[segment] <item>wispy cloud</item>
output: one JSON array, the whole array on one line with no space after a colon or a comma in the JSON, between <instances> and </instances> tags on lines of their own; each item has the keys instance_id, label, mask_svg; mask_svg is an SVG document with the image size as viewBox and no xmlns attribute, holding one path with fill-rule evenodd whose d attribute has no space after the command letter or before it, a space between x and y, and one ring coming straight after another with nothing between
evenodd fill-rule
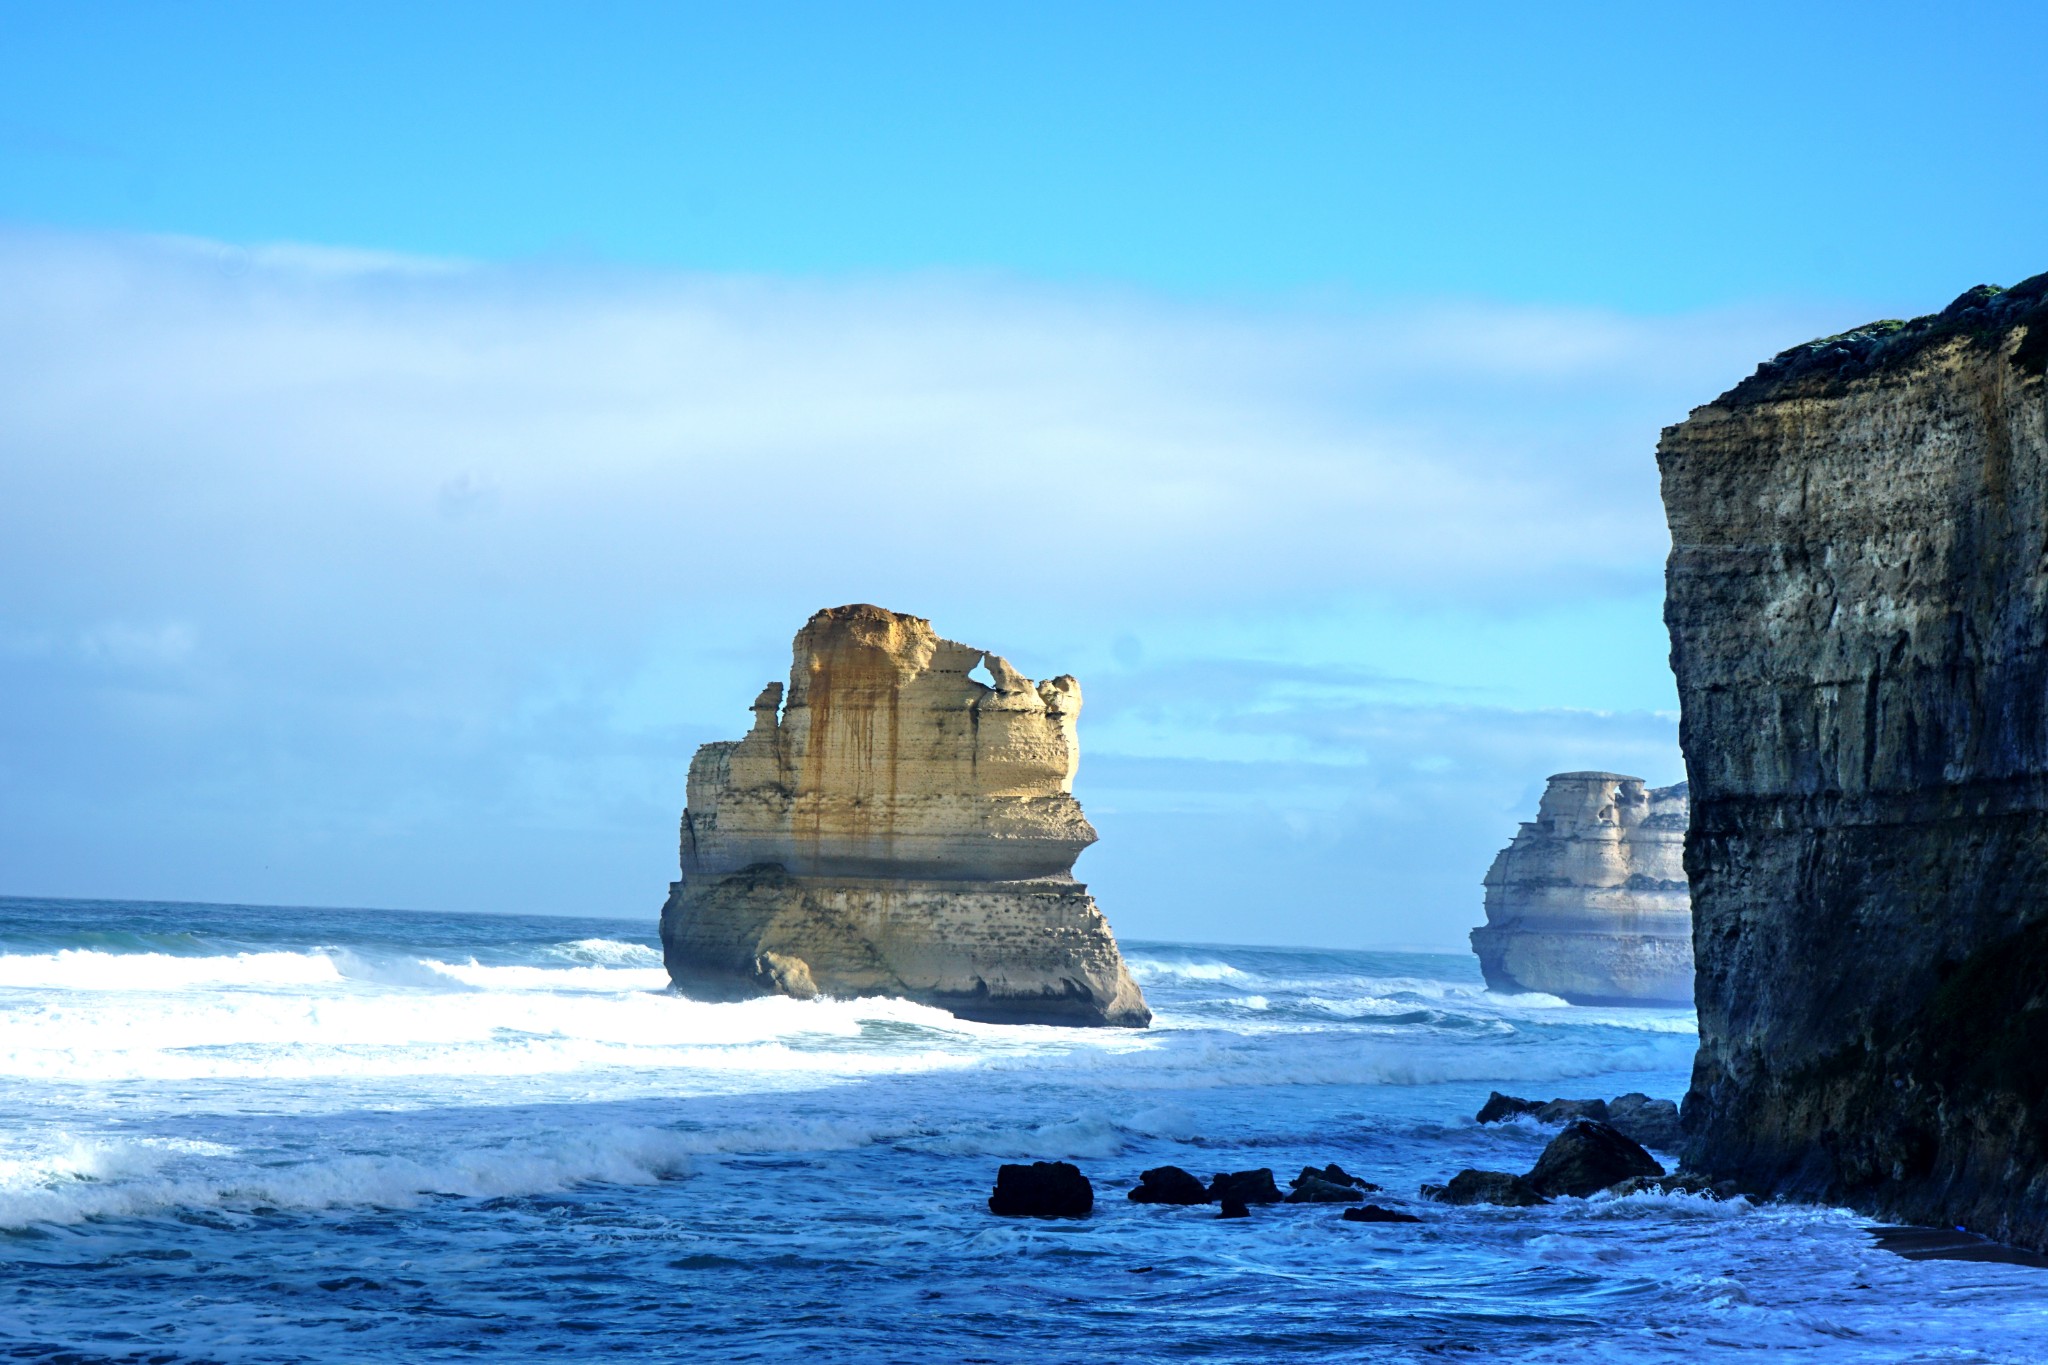
<instances>
[{"instance_id":1,"label":"wispy cloud","mask_svg":"<svg viewBox=\"0 0 2048 1365\"><path fill-rule=\"evenodd\" d=\"M1387 760L1368 708L1397 702L1508 748L1504 732L1458 720L1521 661L1419 669L1361 646L1368 615L1527 617L1653 594L1665 545L1650 454L1656 431L1787 343L1842 321L1763 310L1667 318L1459 303L1354 311L1322 304L1224 306L956 275L813 281L472 265L341 250L16 233L0 245L0 638L91 647L7 648L9 811L42 830L0 845L0 879L22 889L102 889L541 908L633 909L665 874L688 744L730 728L806 613L836 601L879 600L1043 670L1089 667L1094 749L1232 759L1256 742ZM1147 700L1206 673L1204 704L1163 710ZM252 826L276 834L268 881L248 869ZM178 840L129 837L165 806L177 807ZM538 846L556 849L558 873L535 875Z\"/></svg>"}]
</instances>

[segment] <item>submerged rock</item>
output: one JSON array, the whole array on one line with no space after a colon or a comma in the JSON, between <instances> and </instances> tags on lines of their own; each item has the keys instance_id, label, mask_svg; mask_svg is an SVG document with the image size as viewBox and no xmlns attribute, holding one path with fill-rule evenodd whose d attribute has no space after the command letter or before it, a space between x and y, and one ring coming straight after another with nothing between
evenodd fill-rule
<instances>
[{"instance_id":1,"label":"submerged rock","mask_svg":"<svg viewBox=\"0 0 2048 1365\"><path fill-rule=\"evenodd\" d=\"M1004 1216L1079 1217L1089 1214L1093 1205L1092 1185L1072 1163L1040 1161L1029 1165L1005 1164L999 1168L996 1186L988 1201L990 1212Z\"/></svg>"},{"instance_id":2,"label":"submerged rock","mask_svg":"<svg viewBox=\"0 0 2048 1365\"><path fill-rule=\"evenodd\" d=\"M1365 1191L1348 1183L1339 1183L1314 1176L1292 1182L1292 1188L1283 1201L1290 1204L1303 1203L1337 1203L1362 1201Z\"/></svg>"},{"instance_id":3,"label":"submerged rock","mask_svg":"<svg viewBox=\"0 0 2048 1365\"><path fill-rule=\"evenodd\" d=\"M1220 1210L1216 1216L1220 1219L1244 1218L1249 1217L1249 1209L1247 1204L1244 1200L1235 1198L1227 1198L1222 1200Z\"/></svg>"},{"instance_id":4,"label":"submerged rock","mask_svg":"<svg viewBox=\"0 0 2048 1365\"><path fill-rule=\"evenodd\" d=\"M691 761L681 835L681 879L673 884L660 924L671 979L692 995L897 995L980 1021L1143 1026L1151 1016L1104 916L1071 872L1075 857L1097 837L1070 790L1078 764L1079 684L1069 676L1033 684L999 656L938 637L922 619L862 604L817 612L796 636L788 690L771 682L754 701L754 726L742 741L705 744Z\"/></svg>"},{"instance_id":5,"label":"submerged rock","mask_svg":"<svg viewBox=\"0 0 2048 1365\"><path fill-rule=\"evenodd\" d=\"M1642 779L1608 772L1574 772L1551 776L1534 822L1525 823L1484 876L1486 924L1472 931L1471 941L1489 988L1509 992L1544 992L1581 1004L1685 1003L1692 999L1693 953L1689 896L1682 858L1688 808L1686 785L1649 789Z\"/></svg>"},{"instance_id":6,"label":"submerged rock","mask_svg":"<svg viewBox=\"0 0 2048 1365\"><path fill-rule=\"evenodd\" d=\"M1717 1200L1725 1200L1737 1197L1740 1192L1733 1181L1713 1181L1696 1173L1680 1172L1656 1177L1644 1176L1633 1177L1610 1187L1608 1192L1618 1195L1627 1195L1646 1192L1692 1195Z\"/></svg>"},{"instance_id":7,"label":"submerged rock","mask_svg":"<svg viewBox=\"0 0 2048 1365\"><path fill-rule=\"evenodd\" d=\"M1548 1197L1584 1197L1598 1193L1631 1178L1664 1176L1664 1168L1642 1147L1605 1122L1579 1118L1548 1144L1526 1179L1531 1188Z\"/></svg>"},{"instance_id":8,"label":"submerged rock","mask_svg":"<svg viewBox=\"0 0 2048 1365\"><path fill-rule=\"evenodd\" d=\"M1270 1168L1260 1168L1253 1170L1215 1174L1208 1190L1209 1200L1222 1203L1237 1202L1263 1204L1280 1203L1283 1198Z\"/></svg>"},{"instance_id":9,"label":"submerged rock","mask_svg":"<svg viewBox=\"0 0 2048 1365\"><path fill-rule=\"evenodd\" d=\"M1127 1198L1133 1202L1175 1205L1192 1205L1210 1203L1209 1191L1194 1175L1175 1165L1143 1170L1138 1186L1129 1191Z\"/></svg>"},{"instance_id":10,"label":"submerged rock","mask_svg":"<svg viewBox=\"0 0 2048 1365\"><path fill-rule=\"evenodd\" d=\"M1346 1208L1341 1215L1343 1221L1361 1223L1419 1223L1425 1220L1415 1215L1372 1204L1367 1204L1358 1208Z\"/></svg>"},{"instance_id":11,"label":"submerged rock","mask_svg":"<svg viewBox=\"0 0 2048 1365\"><path fill-rule=\"evenodd\" d=\"M1671 538L1666 608L1694 809L1688 854L1697 924L1700 1040L1687 1107L1686 1166L1762 1194L1840 1202L1884 1217L1974 1231L2048 1249L2048 693L2048 274L2007 290L1976 287L1934 317L1879 323L1789 350L1664 434L1658 455Z\"/></svg>"},{"instance_id":12,"label":"submerged rock","mask_svg":"<svg viewBox=\"0 0 2048 1365\"><path fill-rule=\"evenodd\" d=\"M1348 1172L1334 1162L1322 1168L1304 1167L1299 1175L1289 1182L1291 1187L1297 1188L1310 1181L1321 1181L1342 1186L1348 1186L1362 1191L1373 1192L1380 1190L1380 1186Z\"/></svg>"},{"instance_id":13,"label":"submerged rock","mask_svg":"<svg viewBox=\"0 0 2048 1365\"><path fill-rule=\"evenodd\" d=\"M1492 1204L1513 1207L1527 1207L1548 1203L1548 1199L1520 1176L1509 1173L1468 1169L1458 1172L1446 1185L1424 1184L1419 1191L1423 1197L1442 1203L1454 1205Z\"/></svg>"}]
</instances>

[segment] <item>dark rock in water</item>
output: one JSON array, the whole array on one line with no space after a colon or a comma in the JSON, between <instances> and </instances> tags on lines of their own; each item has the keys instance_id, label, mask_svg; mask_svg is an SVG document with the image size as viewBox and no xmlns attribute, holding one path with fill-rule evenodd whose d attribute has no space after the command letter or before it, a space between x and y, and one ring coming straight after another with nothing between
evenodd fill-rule
<instances>
[{"instance_id":1,"label":"dark rock in water","mask_svg":"<svg viewBox=\"0 0 2048 1365\"><path fill-rule=\"evenodd\" d=\"M1677 1151L1683 1139L1678 1105L1670 1100L1651 1098L1639 1092L1630 1092L1611 1101L1554 1099L1545 1103L1509 1096L1495 1090L1475 1117L1478 1123L1488 1124L1526 1115L1542 1123L1567 1123L1582 1117L1606 1122L1643 1146Z\"/></svg>"},{"instance_id":2,"label":"dark rock in water","mask_svg":"<svg viewBox=\"0 0 2048 1365\"><path fill-rule=\"evenodd\" d=\"M1683 1137L1678 1106L1673 1100L1653 1099L1639 1092L1632 1092L1618 1097L1606 1105L1606 1122L1634 1141L1646 1147L1675 1152L1682 1145Z\"/></svg>"},{"instance_id":3,"label":"dark rock in water","mask_svg":"<svg viewBox=\"0 0 2048 1365\"><path fill-rule=\"evenodd\" d=\"M1347 1208L1341 1214L1343 1221L1362 1223L1418 1223L1425 1221L1417 1216L1372 1204L1367 1204L1358 1208Z\"/></svg>"},{"instance_id":4,"label":"dark rock in water","mask_svg":"<svg viewBox=\"0 0 2048 1365\"><path fill-rule=\"evenodd\" d=\"M1297 1188L1310 1180L1318 1180L1333 1184L1348 1186L1366 1192L1380 1191L1380 1186L1349 1173L1334 1162L1322 1168L1304 1167L1299 1175L1290 1181L1290 1187Z\"/></svg>"},{"instance_id":5,"label":"dark rock in water","mask_svg":"<svg viewBox=\"0 0 2048 1365\"><path fill-rule=\"evenodd\" d=\"M1699 1043L1687 1107L1686 1166L1762 1194L1842 1203L1897 1221L1980 1230L2009 1243L2048 1250L2048 791L2048 427L2048 274L2009 289L1973 288L1936 316L1874 324L1787 351L1664 435L1658 454L1671 539L1666 608L1693 802L1687 853L1697 930Z\"/></svg>"},{"instance_id":6,"label":"dark rock in water","mask_svg":"<svg viewBox=\"0 0 2048 1365\"><path fill-rule=\"evenodd\" d=\"M1586 1197L1633 1177L1663 1176L1664 1168L1639 1145L1609 1125L1592 1119L1576 1120L1550 1142L1527 1177L1528 1184L1545 1196Z\"/></svg>"},{"instance_id":7,"label":"dark rock in water","mask_svg":"<svg viewBox=\"0 0 2048 1365\"><path fill-rule=\"evenodd\" d=\"M1364 1190L1348 1184L1340 1184L1315 1176L1293 1182L1293 1188L1285 1198L1285 1203L1340 1203L1361 1201L1364 1197Z\"/></svg>"},{"instance_id":8,"label":"dark rock in water","mask_svg":"<svg viewBox=\"0 0 2048 1365\"><path fill-rule=\"evenodd\" d=\"M1243 1200L1235 1198L1226 1198L1221 1201L1221 1207L1217 1217L1221 1219L1238 1218L1244 1218L1249 1216L1249 1210L1247 1205Z\"/></svg>"},{"instance_id":9,"label":"dark rock in water","mask_svg":"<svg viewBox=\"0 0 2048 1365\"><path fill-rule=\"evenodd\" d=\"M1035 1162L1030 1165L1004 1164L999 1169L996 1187L987 1203L992 1213L1006 1216L1083 1217L1092 1210L1093 1198L1091 1183L1069 1162Z\"/></svg>"},{"instance_id":10,"label":"dark rock in water","mask_svg":"<svg viewBox=\"0 0 2048 1365\"><path fill-rule=\"evenodd\" d=\"M1445 1185L1424 1184L1421 1188L1422 1196L1446 1204L1459 1205L1491 1204L1513 1207L1526 1207L1547 1203L1548 1199L1521 1177L1508 1173L1467 1169L1461 1171Z\"/></svg>"},{"instance_id":11,"label":"dark rock in water","mask_svg":"<svg viewBox=\"0 0 2048 1365\"><path fill-rule=\"evenodd\" d=\"M1526 1115L1544 1123L1566 1123L1579 1118L1589 1118L1604 1121L1608 1119L1608 1104L1598 1098L1581 1100L1557 1099L1540 1102L1509 1096L1495 1090L1475 1117L1477 1123L1488 1124Z\"/></svg>"},{"instance_id":12,"label":"dark rock in water","mask_svg":"<svg viewBox=\"0 0 2048 1365\"><path fill-rule=\"evenodd\" d=\"M1494 1090L1475 1117L1477 1123L1486 1124L1504 1121L1523 1114L1530 1113L1539 1107L1537 1102L1506 1095Z\"/></svg>"},{"instance_id":13,"label":"dark rock in water","mask_svg":"<svg viewBox=\"0 0 2048 1365\"><path fill-rule=\"evenodd\" d=\"M1176 1166L1165 1166L1141 1172L1139 1185L1128 1193L1127 1198L1134 1202L1173 1205L1196 1205L1211 1202L1206 1186L1190 1173Z\"/></svg>"},{"instance_id":14,"label":"dark rock in water","mask_svg":"<svg viewBox=\"0 0 2048 1365\"><path fill-rule=\"evenodd\" d=\"M1209 1201L1227 1203L1234 1201L1250 1204L1280 1203L1283 1197L1276 1184L1271 1168L1260 1168L1253 1170L1218 1174L1214 1176L1208 1190Z\"/></svg>"},{"instance_id":15,"label":"dark rock in water","mask_svg":"<svg viewBox=\"0 0 2048 1365\"><path fill-rule=\"evenodd\" d=\"M1553 1099L1536 1107L1532 1114L1539 1122L1565 1124L1582 1118L1605 1122L1608 1117L1608 1107L1605 1101L1596 1098L1584 1100Z\"/></svg>"}]
</instances>

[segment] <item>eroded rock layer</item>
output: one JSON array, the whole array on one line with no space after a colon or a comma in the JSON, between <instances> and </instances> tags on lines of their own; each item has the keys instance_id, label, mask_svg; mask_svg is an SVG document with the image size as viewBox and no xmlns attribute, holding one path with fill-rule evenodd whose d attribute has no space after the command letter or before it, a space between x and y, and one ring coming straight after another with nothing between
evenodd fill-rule
<instances>
[{"instance_id":1,"label":"eroded rock layer","mask_svg":"<svg viewBox=\"0 0 2048 1365\"><path fill-rule=\"evenodd\" d=\"M1685 784L1650 790L1642 779L1608 772L1574 772L1550 777L1535 821L1523 823L1514 839L1496 858L1484 880L1487 923L1471 932L1471 941L1490 989L1550 993L1578 1003L1682 1003L1692 998L1693 960L1691 916L1682 858L1688 808Z\"/></svg>"},{"instance_id":2,"label":"eroded rock layer","mask_svg":"<svg viewBox=\"0 0 2048 1365\"><path fill-rule=\"evenodd\" d=\"M2048 565L2047 275L2008 291L1976 288L1934 318L1876 325L1789 351L1664 435L1659 456L1671 535L1667 606L1693 807L1687 857L1696 927L1701 1044L1686 1110L1688 1165L1759 1191L1843 1202L1888 1216L1968 1228L2037 1247L2048 1244Z\"/></svg>"},{"instance_id":3,"label":"eroded rock layer","mask_svg":"<svg viewBox=\"0 0 2048 1365\"><path fill-rule=\"evenodd\" d=\"M788 690L773 682L755 699L753 727L742 741L705 744L691 762L681 841L681 870L661 919L670 976L693 993L900 994L987 1021L1144 1025L1150 1016L1105 918L1071 872L1076 856L1097 838L1070 789L1078 764L1079 684L1069 676L1034 684L996 655L938 637L924 620L863 604L817 612L797 635Z\"/></svg>"}]
</instances>

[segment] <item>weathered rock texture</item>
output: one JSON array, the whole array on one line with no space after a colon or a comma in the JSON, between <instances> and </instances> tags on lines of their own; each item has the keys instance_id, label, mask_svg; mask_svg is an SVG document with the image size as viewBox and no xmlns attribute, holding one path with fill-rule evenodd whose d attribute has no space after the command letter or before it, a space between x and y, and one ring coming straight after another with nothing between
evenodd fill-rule
<instances>
[{"instance_id":1,"label":"weathered rock texture","mask_svg":"<svg viewBox=\"0 0 2048 1365\"><path fill-rule=\"evenodd\" d=\"M1523 823L1513 841L1497 856L1484 880L1487 923L1470 934L1488 985L1495 990L1554 994L1576 1003L1682 1003L1691 1000L1693 981L1692 924L1682 855L1688 808L1685 784L1649 790L1642 779L1604 772L1575 772L1551 776L1534 822Z\"/></svg>"},{"instance_id":2,"label":"weathered rock texture","mask_svg":"<svg viewBox=\"0 0 2048 1365\"><path fill-rule=\"evenodd\" d=\"M1078 764L1079 683L1067 676L1034 685L998 656L938 637L925 620L861 604L817 612L797 635L788 691L771 682L753 703L754 725L743 740L704 745L691 763L681 837L682 879L674 884L661 923L667 968L678 985L698 993L889 994L923 1000L976 1020L1143 1026L1151 1017L1103 916L1071 871L1076 856L1097 837L1070 790ZM969 676L980 665L990 683Z\"/></svg>"},{"instance_id":3,"label":"weathered rock texture","mask_svg":"<svg viewBox=\"0 0 2048 1365\"><path fill-rule=\"evenodd\" d=\"M1789 351L1664 435L1659 457L1672 539L1666 607L1694 807L1687 853L1696 923L1701 1044L1685 1114L1688 1166L1760 1191L1841 1202L1890 1216L1969 1228L2037 1247L2048 1245L2048 655L2048 440L2044 427L2048 275L2008 291L1973 289L1936 317L1878 324Z\"/></svg>"}]
</instances>

